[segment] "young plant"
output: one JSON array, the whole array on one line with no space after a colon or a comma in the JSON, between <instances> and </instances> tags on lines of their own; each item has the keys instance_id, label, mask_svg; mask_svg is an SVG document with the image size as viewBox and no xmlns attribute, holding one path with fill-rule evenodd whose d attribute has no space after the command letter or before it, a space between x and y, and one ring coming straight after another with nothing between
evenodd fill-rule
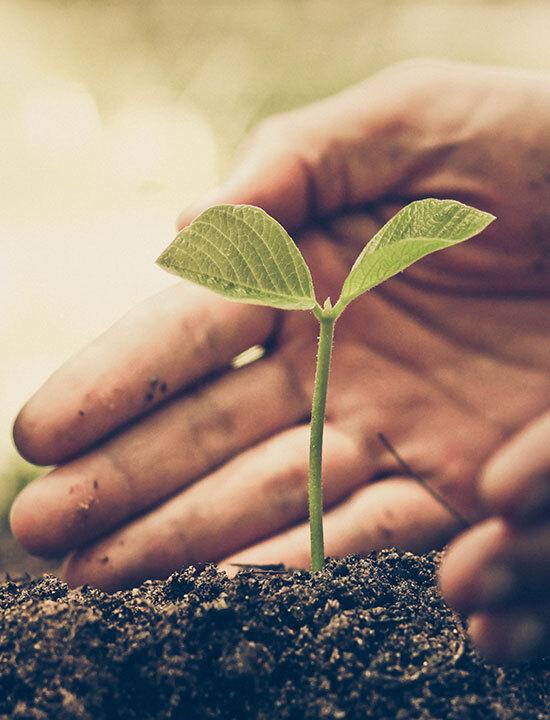
<instances>
[{"instance_id":1,"label":"young plant","mask_svg":"<svg viewBox=\"0 0 550 720\"><path fill-rule=\"evenodd\" d=\"M366 245L355 262L343 285L340 297L334 306L328 297L322 305L317 302L309 269L297 246L281 225L260 208L244 205L219 205L206 210L178 234L170 246L162 253L157 262L165 270L204 286L229 299L287 310L311 311L320 325L317 361L311 414L308 488L311 544L311 569L316 572L324 566L324 551L322 508L322 444L329 373L335 323L350 302L430 253L452 246L476 235L494 220L494 216L452 200L425 199L411 203L395 215Z\"/></svg>"}]
</instances>

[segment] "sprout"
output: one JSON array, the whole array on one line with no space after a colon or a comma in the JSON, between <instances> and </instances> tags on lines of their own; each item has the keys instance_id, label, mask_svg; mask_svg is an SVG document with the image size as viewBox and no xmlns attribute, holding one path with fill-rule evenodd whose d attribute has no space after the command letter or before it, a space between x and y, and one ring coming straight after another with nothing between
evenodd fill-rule
<instances>
[{"instance_id":1,"label":"sprout","mask_svg":"<svg viewBox=\"0 0 550 720\"><path fill-rule=\"evenodd\" d=\"M321 570L324 562L322 479L322 449L326 402L335 324L350 302L408 267L428 254L455 245L476 235L495 219L492 215L452 200L425 199L408 204L377 232L360 253L343 285L339 299L333 307L329 297L320 305L316 298L310 271L297 246L281 225L260 208L244 205L219 205L206 210L181 232L159 258L157 263L167 271L206 287L231 300L289 310L311 311L319 323L320 330L311 416L308 488L311 544L311 570Z\"/></svg>"}]
</instances>

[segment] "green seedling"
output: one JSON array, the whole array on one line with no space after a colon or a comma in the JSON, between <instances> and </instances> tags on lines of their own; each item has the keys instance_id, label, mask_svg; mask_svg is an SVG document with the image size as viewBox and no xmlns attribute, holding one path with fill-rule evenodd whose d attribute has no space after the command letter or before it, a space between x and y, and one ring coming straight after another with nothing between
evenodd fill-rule
<instances>
[{"instance_id":1,"label":"green seedling","mask_svg":"<svg viewBox=\"0 0 550 720\"><path fill-rule=\"evenodd\" d=\"M329 374L335 324L350 302L429 254L455 245L476 235L495 219L492 215L452 200L424 199L407 205L376 233L361 252L344 282L339 299L334 306L328 297L321 306L316 299L310 271L297 246L281 225L260 208L244 205L219 205L206 210L181 232L159 258L157 263L167 271L201 285L231 300L289 310L311 311L319 323L320 329L311 415L308 489L311 544L311 570L321 570L324 563L322 480L322 445Z\"/></svg>"}]
</instances>

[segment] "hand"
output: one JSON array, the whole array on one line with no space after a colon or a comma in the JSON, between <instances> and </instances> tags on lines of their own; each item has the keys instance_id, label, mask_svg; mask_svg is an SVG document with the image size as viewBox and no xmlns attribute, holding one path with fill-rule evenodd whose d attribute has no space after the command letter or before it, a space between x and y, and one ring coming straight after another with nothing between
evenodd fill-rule
<instances>
[{"instance_id":1,"label":"hand","mask_svg":"<svg viewBox=\"0 0 550 720\"><path fill-rule=\"evenodd\" d=\"M480 523L453 542L446 555L440 571L442 589L448 600L461 611L470 615L470 633L480 649L495 660L522 660L534 655L548 653L550 639L550 412L546 412L513 437L487 462L480 475L480 493L490 519Z\"/></svg>"},{"instance_id":2,"label":"hand","mask_svg":"<svg viewBox=\"0 0 550 720\"><path fill-rule=\"evenodd\" d=\"M338 323L328 406L325 453L326 551L333 556L396 545L418 551L442 545L458 532L457 520L423 488L404 473L376 436L382 431L412 467L473 523L495 511L482 505L475 482L480 470L506 439L547 409L550 398L550 256L546 237L550 224L549 138L550 96L547 79L530 74L421 60L397 66L336 97L264 123L251 138L229 183L181 217L182 227L204 206L217 202L246 202L264 207L292 232L313 271L318 298L336 297L349 267L367 240L403 203L426 195L462 199L499 217L480 238L430 257L350 305ZM309 551L306 511L307 427L317 329L308 313L287 313L232 303L181 282L134 311L54 375L21 412L13 434L22 453L36 462L62 465L24 490L14 505L11 524L16 535L33 553L72 552L64 568L70 583L90 582L111 589L167 574L179 565L200 561L307 564ZM269 345L266 358L237 371L228 370L231 357L254 342Z\"/></svg>"}]
</instances>

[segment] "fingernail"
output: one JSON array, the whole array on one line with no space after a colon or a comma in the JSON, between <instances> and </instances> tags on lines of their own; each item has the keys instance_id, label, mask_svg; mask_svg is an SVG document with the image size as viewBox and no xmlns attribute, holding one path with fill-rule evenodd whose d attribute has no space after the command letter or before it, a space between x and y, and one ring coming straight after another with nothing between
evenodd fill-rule
<instances>
[{"instance_id":1,"label":"fingernail","mask_svg":"<svg viewBox=\"0 0 550 720\"><path fill-rule=\"evenodd\" d=\"M530 615L518 619L517 623L511 627L508 634L507 649L507 655L510 660L517 661L527 659L541 644L545 635L545 625L543 621L534 616Z\"/></svg>"},{"instance_id":2,"label":"fingernail","mask_svg":"<svg viewBox=\"0 0 550 720\"><path fill-rule=\"evenodd\" d=\"M510 597L514 592L516 585L516 578L514 572L507 566L503 564L495 564L482 571L478 586L477 600L483 606L490 606L503 601Z\"/></svg>"},{"instance_id":3,"label":"fingernail","mask_svg":"<svg viewBox=\"0 0 550 720\"><path fill-rule=\"evenodd\" d=\"M547 474L534 480L529 488L526 492L526 495L521 504L519 511L519 517L522 522L533 522L550 516L550 475Z\"/></svg>"}]
</instances>

